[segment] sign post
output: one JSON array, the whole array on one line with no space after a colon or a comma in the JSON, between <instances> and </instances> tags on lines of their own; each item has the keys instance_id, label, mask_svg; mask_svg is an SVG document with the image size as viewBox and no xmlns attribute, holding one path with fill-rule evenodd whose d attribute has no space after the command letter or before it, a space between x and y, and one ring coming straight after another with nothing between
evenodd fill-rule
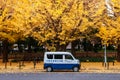
<instances>
[{"instance_id":1,"label":"sign post","mask_svg":"<svg viewBox=\"0 0 120 80\"><path fill-rule=\"evenodd\" d=\"M107 59L106 48L106 43L104 46L104 66L106 69L107 65Z\"/></svg>"}]
</instances>

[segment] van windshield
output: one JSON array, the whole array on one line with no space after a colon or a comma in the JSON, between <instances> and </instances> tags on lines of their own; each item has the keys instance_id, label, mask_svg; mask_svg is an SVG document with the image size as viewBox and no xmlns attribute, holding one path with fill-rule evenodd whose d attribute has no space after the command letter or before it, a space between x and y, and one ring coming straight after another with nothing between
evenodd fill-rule
<instances>
[{"instance_id":1,"label":"van windshield","mask_svg":"<svg viewBox=\"0 0 120 80\"><path fill-rule=\"evenodd\" d=\"M73 60L73 57L70 55L65 55L65 59L68 59Z\"/></svg>"}]
</instances>

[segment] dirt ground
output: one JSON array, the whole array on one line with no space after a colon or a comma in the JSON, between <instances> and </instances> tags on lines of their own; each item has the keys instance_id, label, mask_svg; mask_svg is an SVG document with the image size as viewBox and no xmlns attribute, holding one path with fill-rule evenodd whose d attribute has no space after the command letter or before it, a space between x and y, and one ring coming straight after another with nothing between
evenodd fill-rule
<instances>
[{"instance_id":1,"label":"dirt ground","mask_svg":"<svg viewBox=\"0 0 120 80\"><path fill-rule=\"evenodd\" d=\"M26 62L22 63L21 61L21 67L19 62L11 62L13 63L9 62L7 64L3 63L0 61L0 73L10 73L25 72L29 72L27 73L32 72L45 72L45 70L43 68L43 62L42 61L37 63L36 62L36 66L32 61L30 62ZM81 62L81 67L80 72L84 72L82 73L86 72L91 73L99 73L97 72L106 73L104 72L109 73L120 73L120 62L116 62L114 63L110 62L108 66L106 68L102 62Z\"/></svg>"}]
</instances>

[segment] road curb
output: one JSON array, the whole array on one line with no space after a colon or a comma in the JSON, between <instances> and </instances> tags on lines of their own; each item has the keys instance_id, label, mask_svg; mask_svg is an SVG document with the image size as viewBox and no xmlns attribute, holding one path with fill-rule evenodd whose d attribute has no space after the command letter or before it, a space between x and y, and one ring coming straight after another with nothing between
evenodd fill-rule
<instances>
[{"instance_id":1,"label":"road curb","mask_svg":"<svg viewBox=\"0 0 120 80\"><path fill-rule=\"evenodd\" d=\"M5 73L42 73L47 71L43 69L42 69L0 69L0 74ZM118 70L102 70L96 69L94 70L88 69L84 70L80 70L79 73L120 73L120 69ZM57 72L69 72L69 71L54 71ZM70 73L71 72L73 71L70 71Z\"/></svg>"}]
</instances>

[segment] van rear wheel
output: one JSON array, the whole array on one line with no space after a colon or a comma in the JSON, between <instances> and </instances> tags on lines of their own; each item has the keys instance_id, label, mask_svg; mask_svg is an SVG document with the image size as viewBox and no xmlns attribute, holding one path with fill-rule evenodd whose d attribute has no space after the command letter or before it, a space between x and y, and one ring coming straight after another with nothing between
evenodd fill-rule
<instances>
[{"instance_id":1,"label":"van rear wheel","mask_svg":"<svg viewBox=\"0 0 120 80\"><path fill-rule=\"evenodd\" d=\"M78 67L74 67L73 70L74 72L78 72L79 70L79 68Z\"/></svg>"},{"instance_id":2,"label":"van rear wheel","mask_svg":"<svg viewBox=\"0 0 120 80\"><path fill-rule=\"evenodd\" d=\"M51 67L47 67L46 70L48 72L52 72L52 68Z\"/></svg>"}]
</instances>

